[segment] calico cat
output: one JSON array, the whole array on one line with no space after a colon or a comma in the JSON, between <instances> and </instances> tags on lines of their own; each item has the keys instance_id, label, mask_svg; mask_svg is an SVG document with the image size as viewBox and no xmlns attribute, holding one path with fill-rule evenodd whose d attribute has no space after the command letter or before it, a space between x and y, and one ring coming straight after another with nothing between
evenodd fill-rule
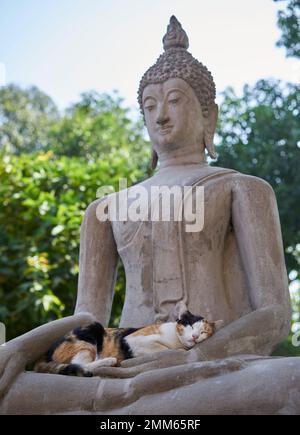
<instances>
[{"instance_id":1,"label":"calico cat","mask_svg":"<svg viewBox=\"0 0 300 435\"><path fill-rule=\"evenodd\" d=\"M78 376L93 376L98 368L102 366L119 366L122 361L126 359L155 353L167 349L189 349L212 335L215 331L218 322L209 322L200 316L195 316L186 309L179 314L177 321L158 324L154 324L139 328L104 328L98 321L83 327L78 327L55 342L41 360L36 363L35 371L42 373L49 373Z\"/></svg>"}]
</instances>

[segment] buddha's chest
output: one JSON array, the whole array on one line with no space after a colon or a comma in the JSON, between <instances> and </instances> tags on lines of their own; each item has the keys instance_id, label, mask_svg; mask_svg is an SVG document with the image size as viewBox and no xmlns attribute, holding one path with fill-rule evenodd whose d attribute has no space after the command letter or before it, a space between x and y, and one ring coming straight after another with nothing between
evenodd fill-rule
<instances>
[{"instance_id":1,"label":"buddha's chest","mask_svg":"<svg viewBox=\"0 0 300 435\"><path fill-rule=\"evenodd\" d=\"M208 185L196 186L189 190L189 186L154 186L148 185L144 193L145 197L141 199L142 189L138 195L131 194L125 206L126 210L122 212L123 220L115 220L112 225L115 239L120 255L124 255L128 250L137 252L139 256L146 254L150 256L152 244L161 245L161 250L174 249L172 240L177 239L180 232L191 253L195 250L199 251L199 249L208 251L221 249L225 236L230 229L231 205L231 190L229 181L218 180ZM159 195L156 193L160 189Z\"/></svg>"}]
</instances>

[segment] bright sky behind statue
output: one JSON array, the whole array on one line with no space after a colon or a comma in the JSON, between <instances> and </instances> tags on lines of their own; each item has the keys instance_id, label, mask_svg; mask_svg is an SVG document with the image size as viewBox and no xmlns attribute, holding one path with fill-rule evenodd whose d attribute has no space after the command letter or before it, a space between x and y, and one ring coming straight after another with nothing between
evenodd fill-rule
<instances>
[{"instance_id":1,"label":"bright sky behind statue","mask_svg":"<svg viewBox=\"0 0 300 435\"><path fill-rule=\"evenodd\" d=\"M190 42L189 51L212 72L219 93L231 84L239 93L245 83L253 84L259 79L272 77L294 82L299 81L300 76L299 63L293 59L285 59L285 49L279 49L275 45L280 36L280 31L277 27L276 11L286 4L270 0L81 0L0 0L0 84L12 82L24 86L35 85L52 97L61 109L78 99L80 93L92 89L102 92L110 92L115 89L125 98L125 104L137 108L136 96L139 80L147 68L152 65L163 50L161 42L171 15L175 14L188 35Z\"/></svg>"}]
</instances>

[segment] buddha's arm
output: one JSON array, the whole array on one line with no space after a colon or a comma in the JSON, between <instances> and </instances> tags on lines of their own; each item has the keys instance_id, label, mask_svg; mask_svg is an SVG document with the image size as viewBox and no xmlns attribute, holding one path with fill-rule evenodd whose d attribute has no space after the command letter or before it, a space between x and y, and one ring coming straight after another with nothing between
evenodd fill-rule
<instances>
[{"instance_id":1,"label":"buddha's arm","mask_svg":"<svg viewBox=\"0 0 300 435\"><path fill-rule=\"evenodd\" d=\"M90 204L86 211L84 219L81 228L79 270L79 277L77 303L75 313L86 312L90 313L99 321L107 326L110 316L117 270L118 255L110 221L101 222L97 219L96 212L98 204L102 201L98 200Z\"/></svg>"},{"instance_id":2,"label":"buddha's arm","mask_svg":"<svg viewBox=\"0 0 300 435\"><path fill-rule=\"evenodd\" d=\"M276 345L288 335L290 327L290 305L287 276L285 266L280 225L275 195L271 187L264 181L255 177L237 175L235 181L232 196L232 222L241 258L246 275L250 301L253 311L223 328L213 337L195 348L191 353L203 352L203 356L208 359L222 357L234 354L256 354L265 355L270 354Z\"/></svg>"}]
</instances>

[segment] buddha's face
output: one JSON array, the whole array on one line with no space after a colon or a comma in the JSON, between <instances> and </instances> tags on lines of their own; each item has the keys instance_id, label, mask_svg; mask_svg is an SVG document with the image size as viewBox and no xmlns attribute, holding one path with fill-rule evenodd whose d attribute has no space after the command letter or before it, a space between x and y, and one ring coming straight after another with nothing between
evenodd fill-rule
<instances>
[{"instance_id":1,"label":"buddha's face","mask_svg":"<svg viewBox=\"0 0 300 435\"><path fill-rule=\"evenodd\" d=\"M204 121L200 104L192 88L183 80L179 78L172 78L162 83L156 84L150 84L145 87L143 94L143 106L146 124L153 147L157 153L189 146L198 146L203 143L204 125Z\"/></svg>"}]
</instances>

